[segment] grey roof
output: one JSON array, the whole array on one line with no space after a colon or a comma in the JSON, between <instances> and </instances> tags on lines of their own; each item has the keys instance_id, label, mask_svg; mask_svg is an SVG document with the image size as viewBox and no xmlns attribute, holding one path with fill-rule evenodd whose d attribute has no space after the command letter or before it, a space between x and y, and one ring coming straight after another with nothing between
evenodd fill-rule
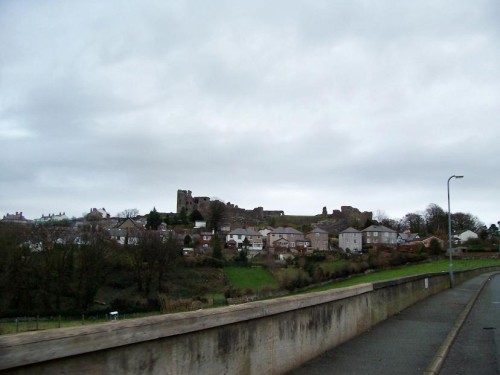
<instances>
[{"instance_id":1,"label":"grey roof","mask_svg":"<svg viewBox=\"0 0 500 375\"><path fill-rule=\"evenodd\" d=\"M253 230L244 228L237 228L228 233L230 235L236 235L255 236L262 236L262 234Z\"/></svg>"},{"instance_id":2,"label":"grey roof","mask_svg":"<svg viewBox=\"0 0 500 375\"><path fill-rule=\"evenodd\" d=\"M389 228L382 225L372 225L362 230L362 232L387 232L398 233L394 230Z\"/></svg>"},{"instance_id":3,"label":"grey roof","mask_svg":"<svg viewBox=\"0 0 500 375\"><path fill-rule=\"evenodd\" d=\"M298 234L303 235L303 233L293 228L289 227L279 227L277 228L276 228L269 233L274 234Z\"/></svg>"},{"instance_id":4,"label":"grey roof","mask_svg":"<svg viewBox=\"0 0 500 375\"><path fill-rule=\"evenodd\" d=\"M362 232L354 228L350 227L346 229L339 233L360 233Z\"/></svg>"}]
</instances>

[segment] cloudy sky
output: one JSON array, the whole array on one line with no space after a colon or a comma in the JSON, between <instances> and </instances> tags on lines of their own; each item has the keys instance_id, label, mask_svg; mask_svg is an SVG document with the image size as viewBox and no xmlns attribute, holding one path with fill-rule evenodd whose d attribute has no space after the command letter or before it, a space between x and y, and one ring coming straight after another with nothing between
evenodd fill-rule
<instances>
[{"instance_id":1,"label":"cloudy sky","mask_svg":"<svg viewBox=\"0 0 500 375\"><path fill-rule=\"evenodd\" d=\"M146 215L154 206L161 212L176 211L176 189L192 190L194 196L217 197L245 208L281 209L287 214L319 214L325 205L329 212L345 204L398 219L409 212L423 211L432 202L447 210L447 178L460 173L466 178L450 182L452 212L469 212L488 225L500 221L500 3L495 0L403 1L399 0L249 1L198 0L110 1L1 0L0 5L0 215L21 211L31 220L43 214L65 212L70 216L80 216L92 207L105 207L112 215L131 207Z\"/></svg>"}]
</instances>

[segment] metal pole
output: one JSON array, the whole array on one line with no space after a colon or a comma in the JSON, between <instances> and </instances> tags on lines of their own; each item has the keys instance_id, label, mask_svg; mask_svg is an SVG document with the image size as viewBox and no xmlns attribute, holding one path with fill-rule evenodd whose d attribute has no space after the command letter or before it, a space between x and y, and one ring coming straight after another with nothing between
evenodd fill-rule
<instances>
[{"instance_id":1,"label":"metal pole","mask_svg":"<svg viewBox=\"0 0 500 375\"><path fill-rule=\"evenodd\" d=\"M448 212L448 240L449 265L449 269L450 287L453 287L453 263L451 250L452 246L451 227L451 223L450 202L450 197L449 186L450 180L455 176L450 176L447 182L447 190Z\"/></svg>"},{"instance_id":2,"label":"metal pole","mask_svg":"<svg viewBox=\"0 0 500 375\"><path fill-rule=\"evenodd\" d=\"M452 246L452 240L451 221L450 198L450 188L449 190L450 180L453 178L463 178L463 176L462 176L453 175L448 178L447 183L447 189L448 211L448 237L449 242L448 246L449 260L449 271L450 283L450 287L453 287L454 280L453 275L453 269Z\"/></svg>"}]
</instances>

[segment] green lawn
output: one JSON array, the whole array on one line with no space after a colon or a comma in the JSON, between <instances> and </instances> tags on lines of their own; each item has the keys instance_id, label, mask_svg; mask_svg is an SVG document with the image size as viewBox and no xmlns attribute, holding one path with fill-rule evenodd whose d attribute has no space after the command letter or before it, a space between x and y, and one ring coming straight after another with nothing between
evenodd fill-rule
<instances>
[{"instance_id":1,"label":"green lawn","mask_svg":"<svg viewBox=\"0 0 500 375\"><path fill-rule=\"evenodd\" d=\"M324 271L327 271L332 272L337 270L349 264L351 262L348 260L336 260L334 261L327 261L319 263L319 264Z\"/></svg>"},{"instance_id":2,"label":"green lawn","mask_svg":"<svg viewBox=\"0 0 500 375\"><path fill-rule=\"evenodd\" d=\"M440 272L449 272L449 260L440 260L429 263L425 263L413 265L387 270L374 272L366 275L355 276L347 280L337 282L308 290L307 293L345 287L362 283L367 283L421 274ZM488 259L466 260L453 260L453 270L462 270L495 265L500 265L500 259Z\"/></svg>"},{"instance_id":3,"label":"green lawn","mask_svg":"<svg viewBox=\"0 0 500 375\"><path fill-rule=\"evenodd\" d=\"M278 283L274 277L264 268L257 267L255 268L233 267L225 267L224 271L228 279L231 286L241 289L252 289L256 291L265 287L276 288L278 287Z\"/></svg>"}]
</instances>

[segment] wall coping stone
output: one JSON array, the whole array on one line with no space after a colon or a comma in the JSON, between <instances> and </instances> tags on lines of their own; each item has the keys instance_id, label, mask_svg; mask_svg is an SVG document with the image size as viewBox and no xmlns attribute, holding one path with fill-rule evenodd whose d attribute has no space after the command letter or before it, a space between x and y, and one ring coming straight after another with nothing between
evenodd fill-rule
<instances>
[{"instance_id":1,"label":"wall coping stone","mask_svg":"<svg viewBox=\"0 0 500 375\"><path fill-rule=\"evenodd\" d=\"M77 327L62 328L0 336L0 370L25 365L127 345L203 330L239 322L260 318L343 299L373 291L373 284L366 283L348 287L313 293L283 297L270 300L255 301L239 305L180 313L166 314L157 316L141 318ZM57 346L51 344L57 342Z\"/></svg>"}]
</instances>

